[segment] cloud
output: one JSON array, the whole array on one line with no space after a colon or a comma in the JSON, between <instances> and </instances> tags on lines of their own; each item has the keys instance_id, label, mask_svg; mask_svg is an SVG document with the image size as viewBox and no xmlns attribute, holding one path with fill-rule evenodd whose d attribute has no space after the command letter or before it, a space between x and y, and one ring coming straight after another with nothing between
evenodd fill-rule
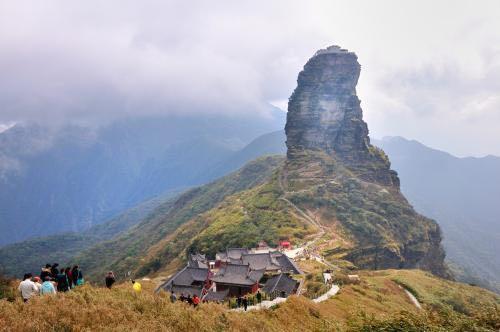
<instances>
[{"instance_id":1,"label":"cloud","mask_svg":"<svg viewBox=\"0 0 500 332\"><path fill-rule=\"evenodd\" d=\"M443 1L421 1L412 3L397 1L271 1L89 1L21 1L0 2L0 123L25 120L48 121L113 118L133 114L219 112L226 113L248 112L265 114L268 101L281 106L294 89L298 72L316 50L331 44L338 44L357 53L363 69L358 90L369 126L375 136L404 135L459 154L500 153L498 144L488 143L489 139L500 140L491 119L498 119L498 99L500 30L498 1L467 2ZM456 128L447 137L435 123L449 120ZM461 131L475 134L466 138L475 144L465 144Z\"/></svg>"}]
</instances>

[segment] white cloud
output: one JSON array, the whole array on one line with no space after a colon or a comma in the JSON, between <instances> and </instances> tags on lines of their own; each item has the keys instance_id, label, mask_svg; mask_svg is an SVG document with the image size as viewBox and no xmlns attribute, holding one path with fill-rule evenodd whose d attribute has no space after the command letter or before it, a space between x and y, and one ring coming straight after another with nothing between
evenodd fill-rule
<instances>
[{"instance_id":1,"label":"white cloud","mask_svg":"<svg viewBox=\"0 0 500 332\"><path fill-rule=\"evenodd\" d=\"M180 112L256 112L263 103L287 100L294 88L298 71L316 50L335 43L356 52L362 65L362 73L358 90L369 126L375 136L403 135L458 154L500 154L498 122L498 105L500 73L500 3L496 1L384 1L182 1L80 1L21 1L0 2L0 122L25 120L56 121L61 119L114 117L132 113Z\"/></svg>"}]
</instances>

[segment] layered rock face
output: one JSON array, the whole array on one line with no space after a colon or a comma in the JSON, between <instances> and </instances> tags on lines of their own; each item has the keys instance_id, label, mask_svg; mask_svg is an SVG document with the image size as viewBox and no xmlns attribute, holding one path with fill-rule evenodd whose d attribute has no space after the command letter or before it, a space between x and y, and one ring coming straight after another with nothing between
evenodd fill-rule
<instances>
[{"instance_id":1,"label":"layered rock face","mask_svg":"<svg viewBox=\"0 0 500 332\"><path fill-rule=\"evenodd\" d=\"M336 230L346 234L344 243L325 252L334 252L331 259L346 259L361 268L374 269L397 268L421 268L442 276L448 276L444 263L444 252L441 246L441 232L439 226L432 220L417 214L400 192L398 174L391 170L389 160L383 151L370 144L367 124L363 121L360 101L356 94L356 86L360 73L360 66L354 53L332 46L315 54L307 63L298 78L298 84L289 101L286 129L287 141L287 159L281 182L289 200L321 221L325 229L332 230L332 239L342 237Z\"/></svg>"},{"instance_id":2,"label":"layered rock face","mask_svg":"<svg viewBox=\"0 0 500 332\"><path fill-rule=\"evenodd\" d=\"M370 144L367 124L363 121L360 101L356 94L356 87L360 73L360 65L355 54L336 46L332 46L326 49L318 51L307 63L298 77L298 85L290 98L288 106L287 123L285 129L287 137L288 159L292 160L300 157L304 150L321 150L337 158L357 172L362 177L388 185L399 187L399 181L395 172L391 171L389 162L384 153ZM366 164L377 164L376 169L366 170Z\"/></svg>"}]
</instances>

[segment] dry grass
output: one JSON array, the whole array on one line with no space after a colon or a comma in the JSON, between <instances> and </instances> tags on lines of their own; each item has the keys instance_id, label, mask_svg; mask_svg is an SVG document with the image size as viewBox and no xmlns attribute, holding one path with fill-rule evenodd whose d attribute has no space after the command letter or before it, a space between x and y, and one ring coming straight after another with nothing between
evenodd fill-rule
<instances>
[{"instance_id":1,"label":"dry grass","mask_svg":"<svg viewBox=\"0 0 500 332\"><path fill-rule=\"evenodd\" d=\"M317 305L303 297L292 297L285 303L270 310L243 313L231 311L225 305L202 304L196 309L181 303L171 304L166 294L153 295L155 282L141 281L143 288L142 294L134 294L130 283L119 285L111 290L86 285L71 292L51 297L36 298L25 305L19 298L14 302L0 300L0 330L6 331L195 331L406 331L391 328L395 326L418 326L414 331L494 331L500 328L498 310L480 310L471 316L456 311L435 311L434 301L442 294L444 303L457 292L463 294L465 299L464 305L472 312L477 308L475 304L498 303L498 296L477 288L438 279L420 271L389 271L360 273L362 282L357 285L345 285L334 298ZM417 310L393 278L399 278L419 291L425 310ZM317 266L313 264L309 268L316 271ZM432 292L437 292L432 299Z\"/></svg>"},{"instance_id":2,"label":"dry grass","mask_svg":"<svg viewBox=\"0 0 500 332\"><path fill-rule=\"evenodd\" d=\"M148 331L277 331L290 327L294 330L307 330L328 331L332 325L328 320L315 316L318 311L317 306L303 298L290 299L290 303L275 310L246 313L230 312L225 305L203 304L195 309L183 303L170 303L166 294L153 295L150 284L144 281L142 294L135 294L129 284L117 286L111 290L86 285L69 293L33 299L26 305L19 298L14 302L0 301L0 329L7 331Z\"/></svg>"}]
</instances>

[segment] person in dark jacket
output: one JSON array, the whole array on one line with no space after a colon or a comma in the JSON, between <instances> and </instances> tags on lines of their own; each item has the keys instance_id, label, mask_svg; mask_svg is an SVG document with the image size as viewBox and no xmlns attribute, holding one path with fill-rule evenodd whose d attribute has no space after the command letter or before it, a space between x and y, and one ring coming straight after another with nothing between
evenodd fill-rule
<instances>
[{"instance_id":1,"label":"person in dark jacket","mask_svg":"<svg viewBox=\"0 0 500 332\"><path fill-rule=\"evenodd\" d=\"M66 274L64 270L60 269L62 270L56 275L57 289L58 292L67 292L69 289L69 282Z\"/></svg>"},{"instance_id":2,"label":"person in dark jacket","mask_svg":"<svg viewBox=\"0 0 500 332\"><path fill-rule=\"evenodd\" d=\"M259 291L261 290L259 290L256 295L257 302L260 304L262 301L262 293Z\"/></svg>"},{"instance_id":3,"label":"person in dark jacket","mask_svg":"<svg viewBox=\"0 0 500 332\"><path fill-rule=\"evenodd\" d=\"M111 271L110 271L106 274L105 281L106 287L109 289L111 289L112 285L115 283L116 279L114 273Z\"/></svg>"},{"instance_id":4,"label":"person in dark jacket","mask_svg":"<svg viewBox=\"0 0 500 332\"><path fill-rule=\"evenodd\" d=\"M247 296L244 296L242 300L242 303L245 311L247 311L248 304L248 300Z\"/></svg>"},{"instance_id":5,"label":"person in dark jacket","mask_svg":"<svg viewBox=\"0 0 500 332\"><path fill-rule=\"evenodd\" d=\"M51 264L47 264L44 266L46 267L41 269L40 278L43 281L41 282L45 281L46 277L52 277L51 268Z\"/></svg>"},{"instance_id":6,"label":"person in dark jacket","mask_svg":"<svg viewBox=\"0 0 500 332\"><path fill-rule=\"evenodd\" d=\"M74 265L71 272L72 274L73 282L74 286L76 286L80 285L83 281L83 276L81 271L78 265Z\"/></svg>"},{"instance_id":7,"label":"person in dark jacket","mask_svg":"<svg viewBox=\"0 0 500 332\"><path fill-rule=\"evenodd\" d=\"M74 286L73 285L73 280L72 276L71 267L66 267L64 271L67 277L68 283L69 283L69 287L71 290Z\"/></svg>"},{"instance_id":8,"label":"person in dark jacket","mask_svg":"<svg viewBox=\"0 0 500 332\"><path fill-rule=\"evenodd\" d=\"M58 263L54 263L51 268L51 273L53 277L55 277L59 274L59 270L58 268L59 264Z\"/></svg>"}]
</instances>

